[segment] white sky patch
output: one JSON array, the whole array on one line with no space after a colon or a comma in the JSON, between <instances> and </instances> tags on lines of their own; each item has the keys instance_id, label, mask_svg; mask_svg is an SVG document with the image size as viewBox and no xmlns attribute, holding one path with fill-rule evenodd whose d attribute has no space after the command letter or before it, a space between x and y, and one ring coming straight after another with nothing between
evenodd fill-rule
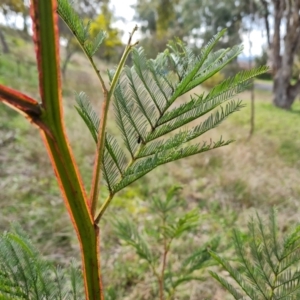
<instances>
[{"instance_id":1,"label":"white sky patch","mask_svg":"<svg viewBox=\"0 0 300 300\"><path fill-rule=\"evenodd\" d=\"M137 23L137 22L133 20L135 12L131 6L135 4L137 0L111 0L111 6L113 9L116 20L114 26L119 29L123 31L122 40L125 43L127 43L129 34ZM266 36L262 35L261 30L256 29L251 33L252 49L252 56L259 56L262 52L263 47L266 43ZM244 48L243 56L249 56L249 45L248 34L243 34L242 36ZM21 28L23 24L21 17L16 16L9 19L9 25L14 25L18 28ZM0 14L0 24L6 24L5 20L2 14ZM134 40L141 38L141 33L137 32Z\"/></svg>"},{"instance_id":2,"label":"white sky patch","mask_svg":"<svg viewBox=\"0 0 300 300\"><path fill-rule=\"evenodd\" d=\"M137 23L136 21L133 21L134 16L135 12L131 5L135 4L137 0L111 0L111 4L113 9L116 20L117 20L114 24L115 27L121 29L123 32L122 40L125 44L128 40L129 32L131 32ZM138 33L134 36L137 38L141 37L139 33Z\"/></svg>"},{"instance_id":3,"label":"white sky patch","mask_svg":"<svg viewBox=\"0 0 300 300\"><path fill-rule=\"evenodd\" d=\"M250 35L250 40L252 44L251 47L251 52L252 56L257 56L261 55L264 47L266 47L267 39L265 34L264 31L258 30L253 30ZM243 55L248 56L249 56L250 52L250 50L249 35L246 33L242 35L242 41L244 48Z\"/></svg>"},{"instance_id":4,"label":"white sky patch","mask_svg":"<svg viewBox=\"0 0 300 300\"><path fill-rule=\"evenodd\" d=\"M135 4L137 0L110 0L117 20L114 24L114 26L122 30L123 32L122 40L125 44L127 42L129 34L137 23L137 22L133 20L135 12L131 5ZM263 47L266 43L266 37L262 35L261 30L253 30L251 35L252 47L251 51L253 56L257 56L261 55ZM243 34L242 36L244 48L243 56L249 56L249 41L248 34ZM140 38L141 36L138 32L135 36L136 38Z\"/></svg>"}]
</instances>

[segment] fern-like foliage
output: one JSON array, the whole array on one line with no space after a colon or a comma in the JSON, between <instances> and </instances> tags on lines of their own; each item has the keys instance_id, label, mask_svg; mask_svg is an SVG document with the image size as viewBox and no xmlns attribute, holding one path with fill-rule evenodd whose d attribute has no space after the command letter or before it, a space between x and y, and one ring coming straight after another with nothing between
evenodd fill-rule
<instances>
[{"instance_id":1,"label":"fern-like foliage","mask_svg":"<svg viewBox=\"0 0 300 300\"><path fill-rule=\"evenodd\" d=\"M86 24L82 21L78 15L74 10L72 6L68 0L58 0L58 5L57 12L60 16L65 22L79 42L85 53L90 57L94 56L104 40L106 36L106 31L100 31L95 38L91 38L90 33L90 21Z\"/></svg>"},{"instance_id":2,"label":"fern-like foliage","mask_svg":"<svg viewBox=\"0 0 300 300\"><path fill-rule=\"evenodd\" d=\"M100 122L99 116L98 115L94 110L89 101L85 93L81 92L78 94L76 94L76 98L77 106L75 106L75 108L81 117L84 121L90 132L96 144L97 142L98 130Z\"/></svg>"},{"instance_id":3,"label":"fern-like foliage","mask_svg":"<svg viewBox=\"0 0 300 300\"><path fill-rule=\"evenodd\" d=\"M34 300L47 299L52 300L75 299L82 299L83 295L83 285L81 273L73 264L68 272L66 272L50 263L40 258L39 254L33 247L29 240L17 226L13 231L0 235L0 300Z\"/></svg>"},{"instance_id":4,"label":"fern-like foliage","mask_svg":"<svg viewBox=\"0 0 300 300\"><path fill-rule=\"evenodd\" d=\"M225 141L221 139L215 142L191 143L190 142L217 126L231 114L239 110L243 106L240 100L227 101L245 89L254 77L266 71L266 67L243 71L219 84L207 93L190 96L190 100L185 103L175 106L173 105L176 100L218 72L241 53L242 47L238 46L228 49L212 52L214 47L225 31L224 30L211 39L207 46L203 48L199 56L195 56L190 49L180 41L174 41L165 52L159 54L156 59L146 60L143 48L133 49L132 54L133 67L125 67L114 93L114 110L117 124L127 151L123 151L113 136L109 136L107 140L102 169L110 194L114 194L159 166L183 158L227 145L233 141ZM95 140L99 121L87 103L79 112L87 124ZM190 128L182 128L187 124L209 113L205 120ZM110 71L109 75L111 80L115 71ZM126 166L127 157L131 157ZM214 111L218 106L220 110ZM81 98L85 97L81 93Z\"/></svg>"},{"instance_id":5,"label":"fern-like foliage","mask_svg":"<svg viewBox=\"0 0 300 300\"><path fill-rule=\"evenodd\" d=\"M226 260L222 258L215 253L211 252L212 257L228 272L230 277L237 283L238 287L232 284L232 280L228 280L211 271L211 274L220 284L232 294L235 299L270 300L280 299L289 300L300 299L300 227L299 225L290 232L285 234L284 240L280 239L276 219L276 214L274 209L270 215L269 223L265 224L259 215L249 222L248 236L249 244L244 242L244 239L239 231L235 230L233 237L236 253L238 257L239 267L235 268Z\"/></svg>"},{"instance_id":6,"label":"fern-like foliage","mask_svg":"<svg viewBox=\"0 0 300 300\"><path fill-rule=\"evenodd\" d=\"M176 187L170 189L165 198L157 196L153 197L149 204L149 212L151 216L151 226L147 226L147 223L143 224L144 230L139 230L136 224L128 218L114 220L114 225L117 236L126 244L134 248L139 258L147 262L149 268L157 282L157 288L161 284L163 285L164 293L169 295L168 299L172 299L178 287L186 283L194 280L199 281L203 281L206 279L203 270L214 263L209 254L209 249L215 251L219 246L219 237L213 238L208 242L186 254L180 263L173 264L177 267L172 266L174 261L169 257L176 256L176 248L172 246L176 240L180 240L187 233L196 230L199 226L199 222L200 212L196 209L183 214L179 213L182 203L178 198L178 192L180 188ZM161 267L163 260L163 270Z\"/></svg>"}]
</instances>

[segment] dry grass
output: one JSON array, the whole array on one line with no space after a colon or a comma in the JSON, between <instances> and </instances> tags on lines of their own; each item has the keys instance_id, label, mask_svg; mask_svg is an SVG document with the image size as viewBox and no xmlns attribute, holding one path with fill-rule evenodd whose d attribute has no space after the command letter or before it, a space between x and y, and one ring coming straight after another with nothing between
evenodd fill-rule
<instances>
[{"instance_id":1,"label":"dry grass","mask_svg":"<svg viewBox=\"0 0 300 300\"><path fill-rule=\"evenodd\" d=\"M300 143L297 139L300 133L300 105L296 103L293 113L272 108L270 92L258 92L256 94L256 128L254 136L248 141L249 123L249 106L231 117L220 126L206 134L202 139L234 138L236 142L226 147L186 159L157 169L119 195L113 203L102 229L103 251L103 262L106 272L106 281L126 289L126 299L149 299L149 281L144 266L139 266L134 254L129 252L124 256L123 250L115 238L107 220L111 217L117 217L127 212L142 220L145 216L144 203L154 192L163 194L171 185L179 185L183 186L182 197L188 201L188 208L198 207L202 213L203 220L199 233L195 240L200 243L207 239L210 234L221 234L227 242L233 225L243 228L255 209L265 215L273 205L278 208L280 225L283 231L299 220L300 170ZM42 252L51 259L61 263L68 261L70 256L78 257L78 245L62 202L60 194L37 129L32 127L20 116L1 105L0 110L0 227L1 231L9 229L10 222L17 221L22 225ZM95 106L99 109L101 102L101 92L96 79L83 56L76 55L68 72L64 87L64 96L65 118L71 143L87 186L91 176L95 146L82 121L73 108L74 102L73 91L85 90ZM211 279L204 284L194 283L188 286L188 290L182 290L182 299L227 299L225 295ZM245 92L239 97L249 104L249 92ZM101 71L107 67L99 62ZM36 95L34 89L30 88L29 93ZM111 131L116 132L116 126L111 126ZM13 82L12 86L17 87Z\"/></svg>"}]
</instances>

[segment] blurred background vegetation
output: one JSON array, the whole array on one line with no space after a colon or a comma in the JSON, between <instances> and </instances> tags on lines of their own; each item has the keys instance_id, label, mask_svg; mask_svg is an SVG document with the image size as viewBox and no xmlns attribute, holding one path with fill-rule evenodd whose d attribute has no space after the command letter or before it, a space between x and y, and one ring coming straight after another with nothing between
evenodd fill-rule
<instances>
[{"instance_id":1,"label":"blurred background vegetation","mask_svg":"<svg viewBox=\"0 0 300 300\"><path fill-rule=\"evenodd\" d=\"M119 59L127 36L126 22L133 21L138 23L140 28L139 39L149 57L155 57L158 52L164 50L167 42L175 36L181 38L199 55L202 46L221 28L228 27L227 35L221 40L220 47L228 47L243 42L247 45L245 54L227 68L193 91L198 94L211 88L217 83L241 69L246 69L256 64L270 64L270 73L254 81L254 87L239 96L246 104L246 108L230 117L223 125L205 135L205 139L222 136L237 141L226 147L159 168L125 190L116 197L102 225L102 264L104 268L104 283L107 287L118 291L118 299L153 299L154 283L151 279L151 272L135 252L118 238L110 221L129 216L141 229L155 222L155 218L149 209L149 199L156 197L164 198L168 190L175 185L183 187L178 197L184 201L179 210L187 211L197 209L200 213L199 227L177 241L172 253L173 266L188 252L199 248L214 235L221 235L220 248L229 257L233 251L231 247L231 229L235 226L243 229L254 209L263 214L267 214L271 207L276 206L279 212L278 218L282 234L299 220L300 179L300 104L298 100L299 88L299 36L291 36L289 32L300 32L300 23L294 14L294 22L287 22L288 15L283 1L276 1L282 5L277 8L274 1L260 0L247 1L243 0L210 1L188 0L136 0L133 4L134 20L128 18L125 10L122 20L114 13L119 1L100 0L86 1L74 1L75 8L85 21L90 20L92 33L100 29L107 31L108 37L98 56L97 63L103 74ZM37 129L32 127L22 116L1 104L0 115L0 231L9 230L11 222L17 221L28 234L41 253L49 260L62 265L67 264L72 256L78 259L78 244L66 213L56 181ZM60 21L61 45L61 58L65 119L71 143L88 191L91 177L95 146L86 128L74 108L75 101L74 92L85 91L97 109L101 104L101 89L90 67L71 34ZM2 0L0 4L0 83L20 90L38 99L37 73L34 50L30 35L29 2L21 0ZM231 299L203 270L204 282L193 281L183 286L179 291L176 299ZM282 27L283 34L275 37L276 27L272 19L276 16L293 28ZM255 131L249 139L250 117L254 116ZM278 93L287 99L285 104L278 100ZM261 37L259 32L263 32L264 43L256 43ZM290 51L288 41L297 43ZM258 48L260 55L256 57L250 53L256 53ZM111 122L111 130L115 132L115 125ZM279 44L280 56L276 53ZM185 101L188 94L180 100ZM280 84L281 90L275 89ZM284 71L289 70L288 77ZM250 105L251 99L255 109ZM276 56L281 63L277 64ZM289 61L292 65L285 65Z\"/></svg>"}]
</instances>

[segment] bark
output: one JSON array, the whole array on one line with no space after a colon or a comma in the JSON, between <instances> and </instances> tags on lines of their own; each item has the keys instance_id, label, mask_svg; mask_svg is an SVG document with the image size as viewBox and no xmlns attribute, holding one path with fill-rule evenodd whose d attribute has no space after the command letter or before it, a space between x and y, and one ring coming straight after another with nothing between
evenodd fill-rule
<instances>
[{"instance_id":1,"label":"bark","mask_svg":"<svg viewBox=\"0 0 300 300\"><path fill-rule=\"evenodd\" d=\"M271 47L271 43L270 30L269 16L270 17L269 5L267 1L268 0L261 0L262 5L264 10L263 15L266 30L267 38L268 47Z\"/></svg>"},{"instance_id":2,"label":"bark","mask_svg":"<svg viewBox=\"0 0 300 300\"><path fill-rule=\"evenodd\" d=\"M28 28L27 19L28 15L26 11L24 9L23 14L23 30L24 34L28 35Z\"/></svg>"},{"instance_id":3,"label":"bark","mask_svg":"<svg viewBox=\"0 0 300 300\"><path fill-rule=\"evenodd\" d=\"M73 36L70 36L67 42L66 49L66 55L64 60L62 64L62 68L61 69L63 77L65 78L66 73L67 69L67 67L70 61L72 56L76 53L77 49L72 46L72 40Z\"/></svg>"},{"instance_id":4,"label":"bark","mask_svg":"<svg viewBox=\"0 0 300 300\"><path fill-rule=\"evenodd\" d=\"M2 45L3 53L6 54L10 52L10 50L5 38L5 37L0 27L0 41Z\"/></svg>"},{"instance_id":5,"label":"bark","mask_svg":"<svg viewBox=\"0 0 300 300\"><path fill-rule=\"evenodd\" d=\"M272 71L274 80L273 91L273 102L275 106L286 109L290 109L297 96L300 91L300 86L299 79L293 86L291 83L293 71L293 66L295 57L299 49L300 35L300 0L289 1L281 0L273 0L274 10L274 34L272 44ZM283 38L280 30L283 23L286 31Z\"/></svg>"},{"instance_id":6,"label":"bark","mask_svg":"<svg viewBox=\"0 0 300 300\"><path fill-rule=\"evenodd\" d=\"M293 85L290 84L290 78L286 79L280 78L276 80L274 80L274 89L273 87L274 94L273 101L274 105L280 108L286 109L289 110L294 102L297 96L300 92L300 81L298 80L297 84Z\"/></svg>"},{"instance_id":7,"label":"bark","mask_svg":"<svg viewBox=\"0 0 300 300\"><path fill-rule=\"evenodd\" d=\"M76 51L67 51L66 56L63 62L62 67L62 74L64 78L65 78L67 67L71 59L71 58Z\"/></svg>"}]
</instances>

